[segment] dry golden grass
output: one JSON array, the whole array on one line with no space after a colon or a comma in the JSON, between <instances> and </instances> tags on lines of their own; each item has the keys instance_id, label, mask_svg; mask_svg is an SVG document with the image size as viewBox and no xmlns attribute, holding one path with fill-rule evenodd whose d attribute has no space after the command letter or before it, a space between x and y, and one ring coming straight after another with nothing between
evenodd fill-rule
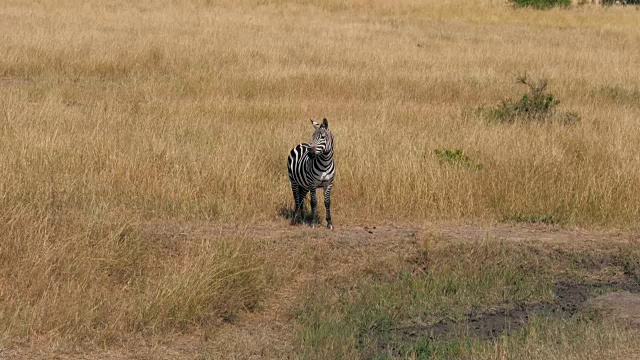
<instances>
[{"instance_id":1,"label":"dry golden grass","mask_svg":"<svg viewBox=\"0 0 640 360\"><path fill-rule=\"evenodd\" d=\"M48 218L39 223L29 223L36 214L15 214L0 227L4 236L0 261L2 267L0 299L0 345L8 345L18 342L41 341L55 347L71 343L104 345L122 342L130 335L157 336L202 328L214 327L224 319L233 317L240 311L255 309L266 287L263 263L247 240L232 238L204 239L182 243L179 239L157 239L143 236L131 226L117 227L94 218L90 224L78 224L71 221L52 223Z\"/></svg>"},{"instance_id":2,"label":"dry golden grass","mask_svg":"<svg viewBox=\"0 0 640 360\"><path fill-rule=\"evenodd\" d=\"M233 238L177 245L151 241L141 234L141 225L150 221L201 220L237 224L280 222L279 211L292 203L285 165L287 153L294 144L310 140L309 117L328 117L336 138L337 175L332 205L336 226L365 222L422 222L443 219L498 221L515 214L550 215L568 225L635 228L640 211L640 155L640 72L636 71L640 50L640 12L632 8L588 6L552 11L515 10L500 1L271 1L33 1L10 0L0 8L0 269L0 345L44 338L52 342L112 344L132 334L164 334L200 326L258 304L265 288L264 261L245 240ZM489 124L477 110L522 94L514 78L524 72L550 80L550 90L562 101L560 109L581 114L578 126ZM483 168L477 171L440 164L433 149L461 149Z\"/></svg>"},{"instance_id":3,"label":"dry golden grass","mask_svg":"<svg viewBox=\"0 0 640 360\"><path fill-rule=\"evenodd\" d=\"M239 222L275 220L280 206L289 205L291 196L284 164L289 148L310 138L309 117L328 117L337 137L336 157L338 172L334 201L338 224L366 218L379 220L453 218L499 219L517 212L554 215L569 224L632 225L640 212L640 193L636 191L640 162L635 150L640 134L637 121L640 78L635 66L638 52L637 10L590 7L553 11L514 10L501 4L408 4L332 1L308 5L285 4L144 2L16 4L3 9L2 74L2 148L4 204L57 202L68 211L86 212L99 207L128 211L143 218L192 218ZM521 94L514 76L526 72L550 79L550 91L562 100L561 109L578 112L583 119L579 126L489 126L475 110ZM434 148L460 148L485 167L478 173L442 167L433 154Z\"/></svg>"}]
</instances>

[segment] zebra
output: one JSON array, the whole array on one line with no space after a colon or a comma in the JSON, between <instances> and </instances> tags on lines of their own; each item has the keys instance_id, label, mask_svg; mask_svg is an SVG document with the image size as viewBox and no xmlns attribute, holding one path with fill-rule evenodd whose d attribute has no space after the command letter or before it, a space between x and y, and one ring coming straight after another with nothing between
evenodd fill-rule
<instances>
[{"instance_id":1,"label":"zebra","mask_svg":"<svg viewBox=\"0 0 640 360\"><path fill-rule=\"evenodd\" d=\"M303 220L303 205L307 192L310 192L310 201L312 212L312 227L315 227L317 206L316 189L322 187L324 191L324 201L326 212L327 228L334 229L330 213L330 198L335 172L335 167L333 159L333 135L328 126L328 121L325 117L320 125L311 118L311 122L315 130L313 135L311 144L305 143L298 144L290 152L288 159L288 173L295 203L295 212L291 224L295 225Z\"/></svg>"}]
</instances>

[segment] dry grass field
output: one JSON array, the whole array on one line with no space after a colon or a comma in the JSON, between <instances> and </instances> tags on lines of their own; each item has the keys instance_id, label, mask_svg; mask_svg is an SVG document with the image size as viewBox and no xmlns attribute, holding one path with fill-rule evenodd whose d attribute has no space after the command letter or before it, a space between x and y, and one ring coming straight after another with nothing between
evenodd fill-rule
<instances>
[{"instance_id":1,"label":"dry grass field","mask_svg":"<svg viewBox=\"0 0 640 360\"><path fill-rule=\"evenodd\" d=\"M557 317L537 315L516 330L486 337L467 335L432 338L406 333L447 332L448 322L489 311L511 311L523 304L559 304L559 278L603 292L613 289L636 291L640 270L637 235L640 212L640 26L639 7L585 5L545 11L513 8L502 1L322 0L274 1L157 0L45 1L7 0L0 5L0 358L127 358L385 358L458 357L475 358L627 358L640 355L638 330L586 312ZM312 140L308 119L327 117L335 138L337 176L331 200L335 231L289 226L285 215L293 202L286 172L286 156L293 145ZM529 90L515 80L522 75L549 81L546 91L560 101L548 123L530 123L522 115L512 123L501 122L496 114ZM555 121L571 114L576 123Z\"/></svg>"}]
</instances>

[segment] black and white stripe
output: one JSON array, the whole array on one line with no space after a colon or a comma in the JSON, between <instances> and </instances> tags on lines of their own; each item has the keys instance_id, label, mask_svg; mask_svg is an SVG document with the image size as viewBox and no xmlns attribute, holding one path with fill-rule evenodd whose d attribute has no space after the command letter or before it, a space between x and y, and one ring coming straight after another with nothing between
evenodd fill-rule
<instances>
[{"instance_id":1,"label":"black and white stripe","mask_svg":"<svg viewBox=\"0 0 640 360\"><path fill-rule=\"evenodd\" d=\"M330 211L330 197L335 171L335 167L333 159L333 134L328 128L328 122L326 117L321 125L312 120L311 121L315 129L311 144L303 143L296 146L291 150L288 160L288 172L295 203L295 214L292 220L293 225L303 220L303 203L307 192L311 192L312 226L315 226L316 213L317 207L316 189L322 187L324 191L324 197L327 225L329 229L333 229Z\"/></svg>"}]
</instances>

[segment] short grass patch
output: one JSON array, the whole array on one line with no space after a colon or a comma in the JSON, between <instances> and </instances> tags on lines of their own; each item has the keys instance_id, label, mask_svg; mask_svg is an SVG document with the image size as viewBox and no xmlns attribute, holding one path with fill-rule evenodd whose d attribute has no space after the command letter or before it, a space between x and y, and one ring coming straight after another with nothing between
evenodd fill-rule
<instances>
[{"instance_id":1,"label":"short grass patch","mask_svg":"<svg viewBox=\"0 0 640 360\"><path fill-rule=\"evenodd\" d=\"M457 345L441 341L432 342L427 337L407 344L401 332L394 332L393 328L435 324L444 319L460 320L470 313L482 308L499 308L519 303L552 301L553 297L551 275L544 259L534 256L531 249L512 245L497 241L463 242L444 245L428 239L410 268L383 280L364 278L354 282L339 283L332 287L321 287L308 294L295 314L299 324L298 343L301 353L310 358L326 356L336 358L358 356L364 358L372 358L389 355L407 356L418 351L448 355L460 350Z\"/></svg>"},{"instance_id":2,"label":"short grass patch","mask_svg":"<svg viewBox=\"0 0 640 360\"><path fill-rule=\"evenodd\" d=\"M527 215L519 213L503 217L505 221L512 221L518 223L537 223L553 225L551 224L557 224L561 222L559 218L552 215Z\"/></svg>"},{"instance_id":3,"label":"short grass patch","mask_svg":"<svg viewBox=\"0 0 640 360\"><path fill-rule=\"evenodd\" d=\"M568 319L551 318L543 316L535 316L528 322L527 326L514 333L503 336L493 341L483 342L475 342L459 354L464 357L474 359L494 359L498 358L519 359L585 359L626 358L640 350L639 334L636 330L620 328L603 322L598 313L592 313L586 316L580 316Z\"/></svg>"},{"instance_id":4,"label":"short grass patch","mask_svg":"<svg viewBox=\"0 0 640 360\"><path fill-rule=\"evenodd\" d=\"M601 281L585 280L600 270L589 265L590 253L576 251L568 255L541 249L532 245L516 244L493 240L454 242L426 239L418 254L405 269L387 276L364 276L354 279L334 279L322 284L312 284L294 314L297 325L296 351L304 358L450 358L454 357L487 358L509 354L508 358L527 358L539 347L549 342L545 354L551 358L569 354L584 355L590 353L577 345L581 343L596 352L610 350L615 346L632 346L633 330L620 331L602 321L597 311L584 312L582 304L590 297L600 293L623 289L634 291L640 290L631 277L623 284L608 280ZM638 259L632 250L619 249L601 259L604 266L621 270ZM602 337L602 346L588 343ZM619 260L625 253L629 257Z\"/></svg>"}]
</instances>

